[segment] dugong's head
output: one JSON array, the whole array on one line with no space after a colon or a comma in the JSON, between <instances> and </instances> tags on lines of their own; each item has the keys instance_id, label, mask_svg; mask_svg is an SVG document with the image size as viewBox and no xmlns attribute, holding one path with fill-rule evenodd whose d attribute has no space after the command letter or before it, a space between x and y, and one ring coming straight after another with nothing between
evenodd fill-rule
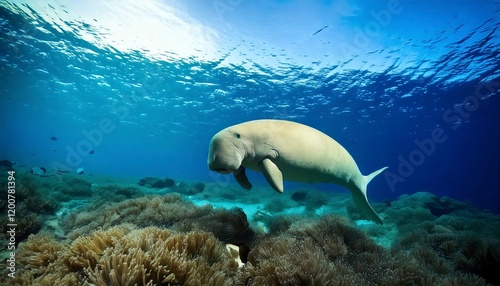
<instances>
[{"instance_id":1,"label":"dugong's head","mask_svg":"<svg viewBox=\"0 0 500 286\"><path fill-rule=\"evenodd\" d=\"M208 158L207 162L210 170L226 174L233 172L239 169L243 160L247 157L248 141L237 129L229 127L223 130L214 135L210 142Z\"/></svg>"}]
</instances>

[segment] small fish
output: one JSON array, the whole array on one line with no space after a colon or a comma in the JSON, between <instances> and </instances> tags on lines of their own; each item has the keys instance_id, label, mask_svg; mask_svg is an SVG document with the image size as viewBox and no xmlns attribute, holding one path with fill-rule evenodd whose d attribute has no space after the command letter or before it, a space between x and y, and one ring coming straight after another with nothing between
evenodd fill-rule
<instances>
[{"instance_id":1,"label":"small fish","mask_svg":"<svg viewBox=\"0 0 500 286\"><path fill-rule=\"evenodd\" d=\"M94 150L91 150L87 153L90 154L94 154L95 153Z\"/></svg>"},{"instance_id":2,"label":"small fish","mask_svg":"<svg viewBox=\"0 0 500 286\"><path fill-rule=\"evenodd\" d=\"M56 141L59 139L57 137L53 136L50 138L52 141Z\"/></svg>"},{"instance_id":3,"label":"small fish","mask_svg":"<svg viewBox=\"0 0 500 286\"><path fill-rule=\"evenodd\" d=\"M325 26L314 33L313 32L313 36L317 34L330 26L327 26L329 25Z\"/></svg>"}]
</instances>

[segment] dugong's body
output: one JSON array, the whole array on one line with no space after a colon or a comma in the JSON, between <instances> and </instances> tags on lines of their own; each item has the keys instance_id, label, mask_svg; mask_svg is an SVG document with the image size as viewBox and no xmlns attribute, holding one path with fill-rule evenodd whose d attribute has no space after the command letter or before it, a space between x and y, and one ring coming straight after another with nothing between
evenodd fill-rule
<instances>
[{"instance_id":1,"label":"dugong's body","mask_svg":"<svg viewBox=\"0 0 500 286\"><path fill-rule=\"evenodd\" d=\"M383 222L367 201L366 188L369 181L388 167L385 167L367 176L363 176L359 170L357 164L347 150L329 136L315 129L305 125L289 121L279 120L256 120L243 123L226 128L214 135L209 145L208 165L211 170L223 173L233 173L237 181L243 188L248 189L252 187L245 174L245 169L248 168L263 173L270 185L278 192L283 192L283 180L312 183L334 183L348 188L351 192L355 203L370 219L378 223Z\"/></svg>"}]
</instances>

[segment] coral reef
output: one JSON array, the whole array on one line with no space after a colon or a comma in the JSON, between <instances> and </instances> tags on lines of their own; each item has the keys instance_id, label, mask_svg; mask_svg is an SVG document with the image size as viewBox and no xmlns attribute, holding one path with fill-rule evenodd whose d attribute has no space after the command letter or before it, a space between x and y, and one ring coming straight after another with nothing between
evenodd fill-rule
<instances>
[{"instance_id":1,"label":"coral reef","mask_svg":"<svg viewBox=\"0 0 500 286\"><path fill-rule=\"evenodd\" d=\"M313 212L320 207L327 204L330 198L324 192L313 190L297 190L291 195L291 199L296 202L300 204L305 206L306 211Z\"/></svg>"},{"instance_id":2,"label":"coral reef","mask_svg":"<svg viewBox=\"0 0 500 286\"><path fill-rule=\"evenodd\" d=\"M169 178L162 179L160 178L150 177L146 177L144 178L139 180L138 185L151 188L158 188L156 189L168 188L172 187L175 185L175 181L173 179Z\"/></svg>"},{"instance_id":3,"label":"coral reef","mask_svg":"<svg viewBox=\"0 0 500 286\"><path fill-rule=\"evenodd\" d=\"M60 221L52 215L58 205L52 205L50 196L42 197L55 188L41 177L24 180L24 187L19 194L21 211L27 212L19 231L25 235L38 232L44 219L53 226L50 231L59 230L57 237L42 230L21 243L17 251L18 272L16 278L8 283L15 285L455 285L500 285L500 279L496 272L500 267L500 219L495 215L478 211L464 203L426 193L404 196L390 203L374 204L384 218L385 225L365 224L354 208L347 206L350 219L334 214L319 216L312 211L320 207L332 207L332 203L314 192L297 192L286 197L270 196L265 208L276 211L257 210L251 222L241 208L215 208L210 205L197 206L177 192L164 195L144 195L138 187L113 185L91 186L91 197L84 196L86 205L80 205L67 213L59 211ZM236 190L224 190L214 185L180 183L170 189L205 198L211 190L228 196ZM246 251L240 253L244 266L226 250L225 243ZM69 180L58 184L74 185L76 189L86 188L86 181ZM286 214L279 211L301 204L304 213ZM241 192L243 199L249 202L253 200L249 193ZM37 205L30 197L46 201ZM276 203L281 198L284 204ZM38 208L38 212L29 212Z\"/></svg>"},{"instance_id":4,"label":"coral reef","mask_svg":"<svg viewBox=\"0 0 500 286\"><path fill-rule=\"evenodd\" d=\"M72 175L68 174L64 176L61 176L61 180L57 181L59 182L53 186L53 191L55 194L55 198L61 201L66 201L71 200L77 198L81 198L88 197L92 196L92 192L91 183L81 178L75 177Z\"/></svg>"},{"instance_id":5,"label":"coral reef","mask_svg":"<svg viewBox=\"0 0 500 286\"><path fill-rule=\"evenodd\" d=\"M214 209L209 205L198 207L178 194L174 193L163 196L149 196L128 200L118 203L104 206L91 204L73 213L64 219L62 224L65 230L70 233L70 238L77 237L100 227L108 227L126 223L134 224L139 227L155 226L166 227L171 229L184 231L199 230L211 231L219 239L226 242L237 243L244 241L251 233L245 213L240 209Z\"/></svg>"},{"instance_id":6,"label":"coral reef","mask_svg":"<svg viewBox=\"0 0 500 286\"><path fill-rule=\"evenodd\" d=\"M282 212L286 210L287 208L291 206L291 205L288 201L283 198L273 198L265 204L264 209L272 213Z\"/></svg>"},{"instance_id":7,"label":"coral reef","mask_svg":"<svg viewBox=\"0 0 500 286\"><path fill-rule=\"evenodd\" d=\"M303 190L298 190L293 193L291 197L292 199L293 200L297 202L305 201L307 197L307 191Z\"/></svg>"},{"instance_id":8,"label":"coral reef","mask_svg":"<svg viewBox=\"0 0 500 286\"><path fill-rule=\"evenodd\" d=\"M346 211L349 218L354 221L361 220L365 220L367 219L365 214L358 208L352 200L348 200L345 205L346 207ZM371 202L371 205L378 214L383 214L388 207L389 207L387 203L383 203Z\"/></svg>"},{"instance_id":9,"label":"coral reef","mask_svg":"<svg viewBox=\"0 0 500 286\"><path fill-rule=\"evenodd\" d=\"M253 235L253 233L249 226L246 215L241 208L233 208L229 210L221 209L217 209L206 215L196 218L184 219L180 220L179 224L172 226L172 229L183 231L200 230L213 233L218 240L229 243L243 243L248 241Z\"/></svg>"},{"instance_id":10,"label":"coral reef","mask_svg":"<svg viewBox=\"0 0 500 286\"><path fill-rule=\"evenodd\" d=\"M335 272L335 267L328 260L320 249L313 243L312 239L308 238L302 240L286 235L269 238L260 243L257 247L250 251L247 266L240 271L237 278L238 285L330 285L335 281L348 283L344 285L360 285L362 281L350 272ZM359 282L355 284L352 282Z\"/></svg>"},{"instance_id":11,"label":"coral reef","mask_svg":"<svg viewBox=\"0 0 500 286\"><path fill-rule=\"evenodd\" d=\"M64 245L45 235L33 236L19 247L19 254L21 267L17 277L11 281L11 285L197 285L234 285L233 278L238 268L238 264L234 261L225 249L224 245L209 233L201 232L177 233L164 229L153 227L134 229L130 226L124 225L94 232L73 241L68 245Z\"/></svg>"},{"instance_id":12,"label":"coral reef","mask_svg":"<svg viewBox=\"0 0 500 286\"><path fill-rule=\"evenodd\" d=\"M91 203L94 208L97 208L103 205L109 204L110 200L115 203L127 200L128 199L136 198L144 196L144 194L137 187L133 186L122 186L111 184L105 185L92 187L92 203Z\"/></svg>"},{"instance_id":13,"label":"coral reef","mask_svg":"<svg viewBox=\"0 0 500 286\"><path fill-rule=\"evenodd\" d=\"M304 219L293 222L286 231L281 230L280 234L276 236L272 235L256 243L248 255L248 262L246 267L238 273L238 285L487 285L495 282L474 271L464 271L463 267L452 262L450 258L441 255L432 249L424 247L416 247L409 250L396 247L392 249L386 249L378 245L361 231L353 226L344 218L329 215L323 217L318 220ZM479 256L483 257L495 254L492 247ZM490 258L485 261L495 261Z\"/></svg>"},{"instance_id":14,"label":"coral reef","mask_svg":"<svg viewBox=\"0 0 500 286\"><path fill-rule=\"evenodd\" d=\"M191 183L182 182L180 182L171 188L170 187L170 191L179 193L188 196L195 196L200 194L204 192L206 188L206 187L205 183L201 182Z\"/></svg>"},{"instance_id":15,"label":"coral reef","mask_svg":"<svg viewBox=\"0 0 500 286\"><path fill-rule=\"evenodd\" d=\"M36 233L42 228L43 222L57 211L60 205L58 201L54 197L47 179L29 174L20 174L16 176L17 187L14 195L16 204L15 208L16 238L16 243L25 239L32 233ZM6 240L6 236L8 228L6 220L7 215L1 217L2 224L0 236L0 240ZM8 205L3 199L0 208L1 214L7 214ZM0 184L7 187L6 177L0 178Z\"/></svg>"},{"instance_id":16,"label":"coral reef","mask_svg":"<svg viewBox=\"0 0 500 286\"><path fill-rule=\"evenodd\" d=\"M188 193L190 195L200 193L204 191L205 189L205 184L202 182L198 182L194 184L189 188Z\"/></svg>"},{"instance_id":17,"label":"coral reef","mask_svg":"<svg viewBox=\"0 0 500 286\"><path fill-rule=\"evenodd\" d=\"M147 196L112 204L102 205L101 200L95 201L63 218L62 223L63 228L67 231L72 231L72 235L77 236L87 233L100 227L108 227L117 225L123 223L132 223L138 226L170 226L174 223L192 216L200 216L196 213L203 212L207 212L208 210L194 208L192 204L187 207L189 203L177 194L170 194L162 197L158 196Z\"/></svg>"},{"instance_id":18,"label":"coral reef","mask_svg":"<svg viewBox=\"0 0 500 286\"><path fill-rule=\"evenodd\" d=\"M480 212L468 205L450 198L440 199L435 195L427 193L417 193L410 196L405 195L393 203L393 207L386 210L388 221L394 223L400 234L392 246L392 252L409 252L428 268L436 272L455 273L456 281L471 281L473 275L478 275L494 285L500 285L500 277L496 274L494 269L500 269L500 219L492 214ZM446 211L440 211L437 216L435 211L431 211L428 206L435 205L442 207L446 204Z\"/></svg>"},{"instance_id":19,"label":"coral reef","mask_svg":"<svg viewBox=\"0 0 500 286\"><path fill-rule=\"evenodd\" d=\"M436 196L432 196L431 199L425 202L425 206L433 215L437 217L455 212L461 210L467 210L471 211L473 210L468 204L453 199L447 196L444 196L440 198Z\"/></svg>"}]
</instances>

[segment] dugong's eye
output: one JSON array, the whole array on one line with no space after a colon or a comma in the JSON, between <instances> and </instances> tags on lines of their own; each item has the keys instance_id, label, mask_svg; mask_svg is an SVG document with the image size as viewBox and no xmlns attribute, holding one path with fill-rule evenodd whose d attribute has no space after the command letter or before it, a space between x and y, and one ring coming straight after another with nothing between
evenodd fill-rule
<instances>
[{"instance_id":1,"label":"dugong's eye","mask_svg":"<svg viewBox=\"0 0 500 286\"><path fill-rule=\"evenodd\" d=\"M242 136L238 133L234 133L234 135L236 138L240 138Z\"/></svg>"}]
</instances>

